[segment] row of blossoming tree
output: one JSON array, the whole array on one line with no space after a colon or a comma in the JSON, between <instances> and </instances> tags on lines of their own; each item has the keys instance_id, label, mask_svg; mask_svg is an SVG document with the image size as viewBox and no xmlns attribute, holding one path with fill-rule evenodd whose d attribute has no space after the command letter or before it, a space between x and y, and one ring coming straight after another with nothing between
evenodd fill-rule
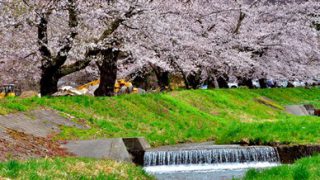
<instances>
[{"instance_id":1,"label":"row of blossoming tree","mask_svg":"<svg viewBox=\"0 0 320 180\"><path fill-rule=\"evenodd\" d=\"M113 86L117 77L135 76L150 70L154 71L161 87L165 87L170 73L180 74L188 88L195 88L205 81L216 82L217 77L236 77L240 79L265 78L284 78L305 79L314 77L319 75L320 59L320 4L315 0L296 2L289 1L245 0L129 0L0 0L0 67L2 73L18 79L31 79L40 84L41 95L50 95L56 92L58 88L58 81L65 76L89 67L97 67L101 82L95 93L98 96L113 96Z\"/></svg>"}]
</instances>

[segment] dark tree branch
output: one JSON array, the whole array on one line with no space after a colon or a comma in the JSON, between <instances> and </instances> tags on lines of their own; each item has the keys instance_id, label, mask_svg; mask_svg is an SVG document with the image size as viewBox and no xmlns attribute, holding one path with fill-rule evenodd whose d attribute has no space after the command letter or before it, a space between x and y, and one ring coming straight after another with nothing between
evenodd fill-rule
<instances>
[{"instance_id":1,"label":"dark tree branch","mask_svg":"<svg viewBox=\"0 0 320 180\"><path fill-rule=\"evenodd\" d=\"M111 24L103 33L100 37L99 40L101 41L109 37L121 24L124 20L125 19L119 18L118 18L114 20Z\"/></svg>"},{"instance_id":2,"label":"dark tree branch","mask_svg":"<svg viewBox=\"0 0 320 180\"><path fill-rule=\"evenodd\" d=\"M233 34L239 34L241 26L243 21L246 16L246 14L241 11L241 10L240 8L240 13L239 18L237 22L237 24L235 30L234 29Z\"/></svg>"},{"instance_id":3,"label":"dark tree branch","mask_svg":"<svg viewBox=\"0 0 320 180\"><path fill-rule=\"evenodd\" d=\"M51 13L43 13L40 18L40 22L38 25L38 40L39 50L41 54L42 58L42 64L45 68L46 67L51 65L51 60L52 56L50 51L48 48L48 35L47 31L48 27L48 18L50 14Z\"/></svg>"},{"instance_id":4,"label":"dark tree branch","mask_svg":"<svg viewBox=\"0 0 320 180\"><path fill-rule=\"evenodd\" d=\"M75 2L75 0L68 0L68 7L69 19L68 23L69 25L70 31L66 37L64 39L64 43L63 47L59 50L57 55L54 59L54 66L58 68L64 64L67 59L68 54L69 52L72 48L74 39L78 33L77 33L76 29L78 25L78 20Z\"/></svg>"},{"instance_id":5,"label":"dark tree branch","mask_svg":"<svg viewBox=\"0 0 320 180\"><path fill-rule=\"evenodd\" d=\"M65 76L72 73L79 71L87 67L91 61L91 59L89 58L87 58L81 61L77 61L74 63L70 65L62 66L58 71L58 76L61 77Z\"/></svg>"},{"instance_id":6,"label":"dark tree branch","mask_svg":"<svg viewBox=\"0 0 320 180\"><path fill-rule=\"evenodd\" d=\"M135 30L139 30L139 28L134 27L130 26L123 22L121 24L125 27L129 29Z\"/></svg>"},{"instance_id":7,"label":"dark tree branch","mask_svg":"<svg viewBox=\"0 0 320 180\"><path fill-rule=\"evenodd\" d=\"M69 23L68 23L70 28L73 29L71 28L76 28L78 25L78 18L76 8L75 1L73 0L68 0L68 5L69 19ZM75 33L77 33L71 30L71 35L75 36L77 34L73 35Z\"/></svg>"},{"instance_id":8,"label":"dark tree branch","mask_svg":"<svg viewBox=\"0 0 320 180\"><path fill-rule=\"evenodd\" d=\"M144 11L134 11L136 10L135 7L130 7L128 11L125 13L124 18L122 18L120 17L115 19L111 24L103 33L100 37L99 40L101 41L109 37L112 33L116 31L120 25L123 25L123 22L127 19L131 18L136 15L140 14ZM124 25L127 27L130 27L126 25Z\"/></svg>"},{"instance_id":9,"label":"dark tree branch","mask_svg":"<svg viewBox=\"0 0 320 180\"><path fill-rule=\"evenodd\" d=\"M90 63L93 57L98 55L101 51L100 49L91 49L87 51L85 55L85 59L78 61L70 65L66 65L59 68L58 72L58 76L61 77L65 76L69 74L73 73L77 71L79 71L87 67Z\"/></svg>"}]
</instances>

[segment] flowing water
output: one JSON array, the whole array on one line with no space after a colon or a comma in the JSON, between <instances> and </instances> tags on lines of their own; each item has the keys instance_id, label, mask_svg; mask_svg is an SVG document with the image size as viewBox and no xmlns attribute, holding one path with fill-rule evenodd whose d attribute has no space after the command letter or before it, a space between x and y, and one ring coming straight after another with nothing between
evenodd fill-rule
<instances>
[{"instance_id":1,"label":"flowing water","mask_svg":"<svg viewBox=\"0 0 320 180\"><path fill-rule=\"evenodd\" d=\"M247 170L253 168L258 169L271 167L279 165L279 156L275 148L266 146L251 146L245 147L232 145L228 146L210 145L198 146L190 147L155 149L146 151L144 158L144 169L149 173L155 175L159 179L191 179L189 180L198 179L224 179L241 178Z\"/></svg>"}]
</instances>

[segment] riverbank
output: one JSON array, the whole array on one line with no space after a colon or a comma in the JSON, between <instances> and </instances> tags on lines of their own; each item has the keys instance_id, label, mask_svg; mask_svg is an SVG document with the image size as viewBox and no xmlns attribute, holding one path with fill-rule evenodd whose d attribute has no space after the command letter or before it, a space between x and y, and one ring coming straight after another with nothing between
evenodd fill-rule
<instances>
[{"instance_id":1,"label":"riverbank","mask_svg":"<svg viewBox=\"0 0 320 180\"><path fill-rule=\"evenodd\" d=\"M319 166L320 160L320 156L318 155L316 156L301 159L290 165L284 165L265 170L261 171L253 170L248 171L244 179L247 180L278 180L292 179L299 180L316 179L320 179L320 170Z\"/></svg>"},{"instance_id":2,"label":"riverbank","mask_svg":"<svg viewBox=\"0 0 320 180\"><path fill-rule=\"evenodd\" d=\"M0 179L2 177L14 179L63 179L67 180L74 179L94 179L101 180L106 179L110 180L117 179L125 179L140 180L155 179L148 175L141 168L128 163L121 163L109 160L97 160L81 158L46 158L44 159L37 159L25 161L16 161L14 160L0 163Z\"/></svg>"},{"instance_id":3,"label":"riverbank","mask_svg":"<svg viewBox=\"0 0 320 180\"><path fill-rule=\"evenodd\" d=\"M259 89L255 90L243 89L200 90L178 91L158 94L136 95L128 95L109 98L98 98L81 96L75 97L41 98L21 99L17 98L1 100L0 109L0 114L6 114L18 111L22 112L42 108L48 108L57 110L67 117L91 128L83 130L73 127L63 127L57 139L90 139L120 137L145 137L153 147L189 142L197 142L214 141L219 144L241 143L262 144L278 143L283 144L317 144L320 140L320 124L319 117L311 116L297 116L288 114L284 110L284 106L290 104L299 104L308 103L320 108L320 88L311 89L295 88L293 89ZM260 103L259 98L268 97L268 103Z\"/></svg>"},{"instance_id":4,"label":"riverbank","mask_svg":"<svg viewBox=\"0 0 320 180\"><path fill-rule=\"evenodd\" d=\"M136 95L127 95L115 97L96 98L83 96L50 98L51 97L25 99L15 98L4 99L0 101L0 114L5 115L20 112L30 116L30 111L40 109L52 109L58 112L63 116L79 125L85 129L61 125L61 133L55 134L52 140L94 139L120 137L145 137L153 147L192 142L202 142L213 141L218 144L229 144L236 143L261 145L266 144L270 145L285 144L320 144L320 118L313 116L297 116L286 113L284 106L294 104L311 104L320 109L320 88L307 89L299 88L292 89L259 89L255 90L243 89L197 90L187 90L156 94ZM99 163L105 164L116 171L102 170L101 178L121 179L125 177L139 178L137 177L153 178L144 174L140 167L124 163L117 163L113 161L87 160L72 158L59 158L57 159L44 159L25 161L9 161L0 164L0 176L5 177L19 176L24 177L39 176L33 172L40 170L50 175L49 169L54 169L59 174L67 169L65 164L96 164L89 167L86 175L79 173L88 179L101 177L93 167L99 166ZM282 170L292 166L286 166L270 170L271 174L279 172L279 178L282 172L292 174L297 169ZM77 178L76 174L65 174L66 179ZM312 178L318 170L308 171ZM250 171L247 177L251 178L250 173L253 174L258 172ZM313 165L307 167L318 169ZM261 177L265 176L262 171Z\"/></svg>"}]
</instances>

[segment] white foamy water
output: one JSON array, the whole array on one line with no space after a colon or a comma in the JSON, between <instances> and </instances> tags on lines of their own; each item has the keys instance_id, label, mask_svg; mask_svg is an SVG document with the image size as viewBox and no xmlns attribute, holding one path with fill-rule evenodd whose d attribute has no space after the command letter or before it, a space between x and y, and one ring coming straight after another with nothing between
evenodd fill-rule
<instances>
[{"instance_id":1,"label":"white foamy water","mask_svg":"<svg viewBox=\"0 0 320 180\"><path fill-rule=\"evenodd\" d=\"M277 151L275 148L266 146L250 146L246 147L238 146L233 146L207 145L202 147L201 146L182 148L152 149L146 152L144 156L144 170L148 173L154 175L159 180L216 180L226 180L243 177L249 169L264 169L280 165L280 159Z\"/></svg>"},{"instance_id":2,"label":"white foamy water","mask_svg":"<svg viewBox=\"0 0 320 180\"><path fill-rule=\"evenodd\" d=\"M235 170L248 169L255 168L253 169L258 169L274 167L280 165L280 163L259 162L254 162L256 163L232 163L212 164L202 164L182 165L176 165L156 166L148 166L144 167L144 170L149 173L154 174L169 173L182 172L201 171L205 172L216 171Z\"/></svg>"},{"instance_id":3,"label":"white foamy water","mask_svg":"<svg viewBox=\"0 0 320 180\"><path fill-rule=\"evenodd\" d=\"M145 171L150 174L155 176L157 180L230 180L236 178L241 179L249 169L264 169L274 167L280 165L280 163L258 162L256 163L234 163L212 164L203 164L199 165L195 164L191 165L180 165L158 166L154 166L144 167Z\"/></svg>"},{"instance_id":4,"label":"white foamy water","mask_svg":"<svg viewBox=\"0 0 320 180\"><path fill-rule=\"evenodd\" d=\"M144 156L144 166L151 166L174 165L180 165L203 164L214 164L233 163L270 162L270 163L279 161L279 156L275 148L271 147L264 146L238 147L226 148L223 146L212 146L211 148L203 149L189 149L185 150L183 149L179 150L157 151L147 151Z\"/></svg>"}]
</instances>

